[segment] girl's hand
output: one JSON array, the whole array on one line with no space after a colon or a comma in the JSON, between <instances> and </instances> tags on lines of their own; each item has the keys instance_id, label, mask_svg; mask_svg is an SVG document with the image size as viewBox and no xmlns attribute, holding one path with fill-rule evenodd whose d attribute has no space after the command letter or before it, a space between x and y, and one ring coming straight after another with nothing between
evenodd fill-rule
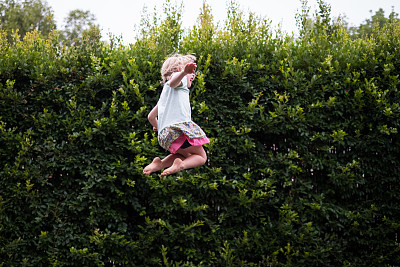
<instances>
[{"instance_id":1,"label":"girl's hand","mask_svg":"<svg viewBox=\"0 0 400 267\"><path fill-rule=\"evenodd\" d=\"M190 74L195 73L195 69L197 68L197 64L193 62L194 63L189 63L185 66L184 71L185 74Z\"/></svg>"},{"instance_id":2,"label":"girl's hand","mask_svg":"<svg viewBox=\"0 0 400 267\"><path fill-rule=\"evenodd\" d=\"M157 127L153 127L153 131L158 131Z\"/></svg>"},{"instance_id":3,"label":"girl's hand","mask_svg":"<svg viewBox=\"0 0 400 267\"><path fill-rule=\"evenodd\" d=\"M178 74L173 76L169 82L170 87L172 88L176 88L176 87L181 85L182 84L181 81L184 77L185 76L189 74L194 74L196 69L197 65L196 63L187 63L183 70L182 71L180 67L178 70L179 72Z\"/></svg>"}]
</instances>

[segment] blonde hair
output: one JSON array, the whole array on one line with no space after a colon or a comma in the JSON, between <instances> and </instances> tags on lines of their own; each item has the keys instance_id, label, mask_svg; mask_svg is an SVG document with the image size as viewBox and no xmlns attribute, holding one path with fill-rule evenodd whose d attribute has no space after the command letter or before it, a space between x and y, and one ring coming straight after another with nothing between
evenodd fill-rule
<instances>
[{"instance_id":1,"label":"blonde hair","mask_svg":"<svg viewBox=\"0 0 400 267\"><path fill-rule=\"evenodd\" d=\"M183 69L187 63L195 62L196 58L194 55L186 55L174 54L165 60L162 66L161 70L161 74L164 85L168 79L173 73Z\"/></svg>"}]
</instances>

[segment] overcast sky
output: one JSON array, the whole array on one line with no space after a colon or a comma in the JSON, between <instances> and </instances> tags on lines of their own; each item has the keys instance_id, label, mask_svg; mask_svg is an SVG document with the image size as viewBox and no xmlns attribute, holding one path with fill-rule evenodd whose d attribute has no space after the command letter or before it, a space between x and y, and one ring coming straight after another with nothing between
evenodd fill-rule
<instances>
[{"instance_id":1,"label":"overcast sky","mask_svg":"<svg viewBox=\"0 0 400 267\"><path fill-rule=\"evenodd\" d=\"M162 8L164 0L70 0L47 0L49 6L53 9L58 27L60 30L64 24L63 22L69 11L76 9L88 10L96 16L97 22L102 30L102 35L107 39L107 33L110 32L118 36L122 36L124 43L128 43L133 42L135 34L134 27L140 23L141 15L145 5L151 15L155 7L162 14ZM242 10L246 12L251 11L272 21L272 25L275 29L280 24L282 30L288 33L297 32L295 16L301 8L301 0L236 0ZM370 9L374 13L380 8L384 9L386 18L394 8L395 13L400 13L400 0L326 0L331 6L333 16L346 15L346 20L350 25L357 26L371 16ZM184 7L182 18L184 28L190 28L195 24L203 2L202 0L171 0L172 3L183 3ZM216 23L225 21L227 11L227 4L231 0L208 0L207 2L211 7L213 16ZM308 0L308 4L314 11L317 7L317 0Z\"/></svg>"}]
</instances>

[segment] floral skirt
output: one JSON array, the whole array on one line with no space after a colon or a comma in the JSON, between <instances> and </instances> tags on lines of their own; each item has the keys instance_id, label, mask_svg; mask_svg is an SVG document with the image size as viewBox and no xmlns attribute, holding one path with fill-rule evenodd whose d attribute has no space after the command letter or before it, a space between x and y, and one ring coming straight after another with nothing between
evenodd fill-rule
<instances>
[{"instance_id":1,"label":"floral skirt","mask_svg":"<svg viewBox=\"0 0 400 267\"><path fill-rule=\"evenodd\" d=\"M182 123L174 124L163 129L161 131L158 136L158 139L160 146L174 154L182 145L186 140L193 146L202 145L210 142L203 130L194 122L190 121L191 122L186 122Z\"/></svg>"}]
</instances>

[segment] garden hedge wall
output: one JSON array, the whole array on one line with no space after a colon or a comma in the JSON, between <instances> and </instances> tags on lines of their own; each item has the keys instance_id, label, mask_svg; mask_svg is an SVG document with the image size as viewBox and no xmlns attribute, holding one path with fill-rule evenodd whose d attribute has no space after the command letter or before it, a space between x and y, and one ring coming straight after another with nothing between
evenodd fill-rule
<instances>
[{"instance_id":1,"label":"garden hedge wall","mask_svg":"<svg viewBox=\"0 0 400 267\"><path fill-rule=\"evenodd\" d=\"M382 29L375 29L372 38L352 40L345 31L328 20L316 17L312 28L303 28L300 37L294 38L271 31L269 22L230 6L225 24L217 27L212 19L211 10L205 5L196 25L187 31L181 28L179 8L169 5L162 19L144 16L138 40L128 46L121 45L115 38L109 44L85 39L80 46L68 47L60 46L56 31L43 40L36 32L31 32L21 41L16 34L10 44L3 30L0 34L0 266L320 266L400 266L400 171L399 167L400 143L398 132L400 120L400 24L393 23ZM147 120L147 114L157 102L161 89L159 69L166 57L175 51L196 54L199 73L191 91L192 119L205 130L211 141L206 147L208 162L204 166L162 178L156 173L145 177L141 171L155 156L168 154L159 147L156 134Z\"/></svg>"}]
</instances>

